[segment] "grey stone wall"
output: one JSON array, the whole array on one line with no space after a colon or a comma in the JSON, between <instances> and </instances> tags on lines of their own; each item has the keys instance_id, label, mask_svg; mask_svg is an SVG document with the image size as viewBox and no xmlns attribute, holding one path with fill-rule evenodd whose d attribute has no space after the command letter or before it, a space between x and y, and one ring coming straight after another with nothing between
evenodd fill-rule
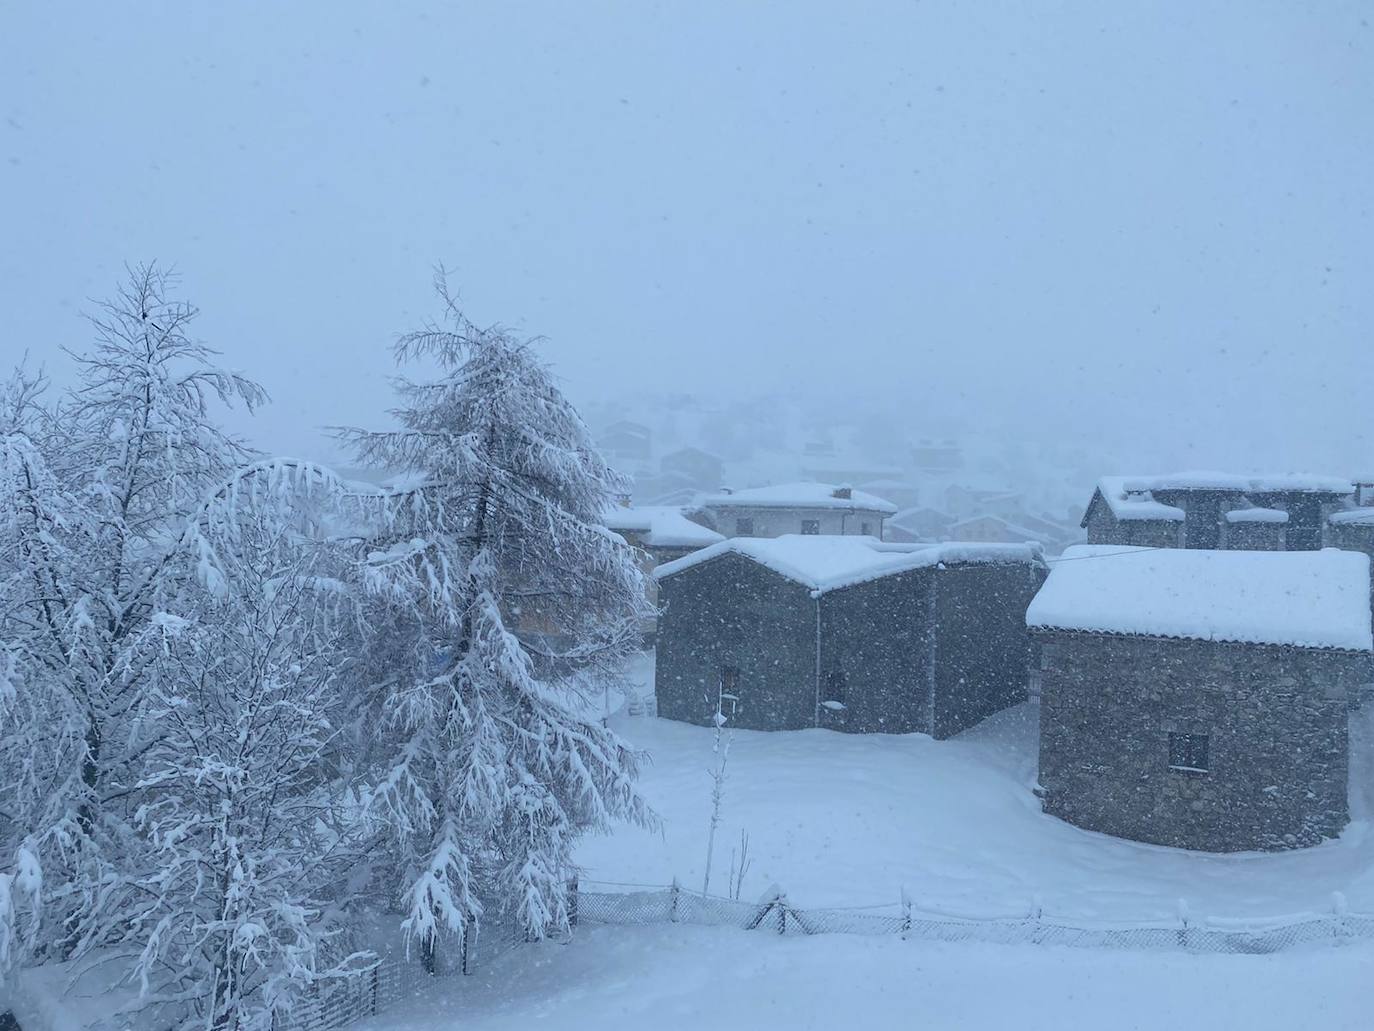
<instances>
[{"instance_id":1,"label":"grey stone wall","mask_svg":"<svg viewBox=\"0 0 1374 1031\"><path fill-rule=\"evenodd\" d=\"M999 711L1026 699L1031 657L1030 637L1024 621L1028 605L1045 580L1045 570L1039 565L969 563L936 570L934 615L937 632L935 651L936 687L931 733L939 740L957 734Z\"/></svg>"},{"instance_id":2,"label":"grey stone wall","mask_svg":"<svg viewBox=\"0 0 1374 1031\"><path fill-rule=\"evenodd\" d=\"M1099 500L1090 507L1086 522L1087 544L1115 544L1146 547L1177 547L1181 545L1182 522L1163 520L1117 520L1104 500Z\"/></svg>"},{"instance_id":3,"label":"grey stone wall","mask_svg":"<svg viewBox=\"0 0 1374 1031\"><path fill-rule=\"evenodd\" d=\"M730 666L740 669L740 710L730 723L746 729L796 729L815 726L816 679L815 675L816 603L806 588L740 556L727 554L682 571L659 582L660 611L656 641L656 694L659 716L709 726L715 713L721 669Z\"/></svg>"},{"instance_id":4,"label":"grey stone wall","mask_svg":"<svg viewBox=\"0 0 1374 1031\"><path fill-rule=\"evenodd\" d=\"M910 733L930 731L933 635L931 582L935 571L925 569L896 574L825 594L821 599L822 627L822 701L827 700L830 671L844 673L844 711L821 708L821 726L852 732Z\"/></svg>"},{"instance_id":5,"label":"grey stone wall","mask_svg":"<svg viewBox=\"0 0 1374 1031\"><path fill-rule=\"evenodd\" d=\"M1085 828L1145 842L1217 852L1304 847L1339 833L1347 822L1348 710L1356 686L1370 675L1370 657L1336 652L1210 642L1045 633L1039 637L1047 655L1041 677L1040 781L1046 812ZM1209 735L1209 770L1204 774L1169 767L1169 732Z\"/></svg>"},{"instance_id":6,"label":"grey stone wall","mask_svg":"<svg viewBox=\"0 0 1374 1031\"><path fill-rule=\"evenodd\" d=\"M1276 522L1262 522L1246 521L1234 522L1224 521L1222 527L1222 536L1221 547L1230 550L1256 550L1275 551L1284 550L1284 524Z\"/></svg>"}]
</instances>

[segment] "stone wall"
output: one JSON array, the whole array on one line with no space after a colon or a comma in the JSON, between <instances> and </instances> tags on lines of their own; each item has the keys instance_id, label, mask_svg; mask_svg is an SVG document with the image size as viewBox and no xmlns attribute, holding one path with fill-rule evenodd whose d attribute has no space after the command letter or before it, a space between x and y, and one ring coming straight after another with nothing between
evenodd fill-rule
<instances>
[{"instance_id":1,"label":"stone wall","mask_svg":"<svg viewBox=\"0 0 1374 1031\"><path fill-rule=\"evenodd\" d=\"M934 657L936 689L930 733L941 740L971 727L994 713L1026 699L1032 650L1025 620L1029 604L1047 576L1043 566L1024 563L1012 564L970 563L936 570L935 622L938 629Z\"/></svg>"},{"instance_id":2,"label":"stone wall","mask_svg":"<svg viewBox=\"0 0 1374 1031\"><path fill-rule=\"evenodd\" d=\"M1101 500L1091 506L1086 522L1087 544L1114 544L1144 547L1176 547L1181 546L1182 522L1170 520L1117 519L1105 501Z\"/></svg>"},{"instance_id":3,"label":"stone wall","mask_svg":"<svg viewBox=\"0 0 1374 1031\"><path fill-rule=\"evenodd\" d=\"M1218 852L1303 847L1338 834L1347 822L1348 712L1355 689L1370 673L1370 657L1337 652L1209 642L1049 633L1039 636L1046 653L1041 678L1040 782L1046 812L1082 827L1140 841ZM1170 767L1169 733L1208 735L1208 771L1198 772Z\"/></svg>"},{"instance_id":4,"label":"stone wall","mask_svg":"<svg viewBox=\"0 0 1374 1031\"><path fill-rule=\"evenodd\" d=\"M727 554L681 571L659 582L660 613L656 638L656 697L659 716L709 726L716 711L721 671L728 666L740 670L740 707L730 724L747 729L796 729L816 726L816 657L817 609L808 589L738 555Z\"/></svg>"}]
</instances>

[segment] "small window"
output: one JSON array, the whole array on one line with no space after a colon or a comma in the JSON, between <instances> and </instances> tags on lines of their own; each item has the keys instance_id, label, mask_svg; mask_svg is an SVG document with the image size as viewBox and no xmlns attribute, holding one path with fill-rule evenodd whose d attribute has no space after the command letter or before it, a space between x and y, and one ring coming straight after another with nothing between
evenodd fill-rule
<instances>
[{"instance_id":1,"label":"small window","mask_svg":"<svg viewBox=\"0 0 1374 1031\"><path fill-rule=\"evenodd\" d=\"M801 520L801 533L804 535L820 535L820 520L808 519Z\"/></svg>"},{"instance_id":2,"label":"small window","mask_svg":"<svg viewBox=\"0 0 1374 1031\"><path fill-rule=\"evenodd\" d=\"M1171 733L1169 735L1169 764L1172 769L1194 772L1207 772L1209 768L1209 736L1204 734Z\"/></svg>"},{"instance_id":3,"label":"small window","mask_svg":"<svg viewBox=\"0 0 1374 1031\"><path fill-rule=\"evenodd\" d=\"M738 714L739 708L739 693L740 671L737 667L723 667L720 676L718 703L718 712L727 717L732 717Z\"/></svg>"},{"instance_id":4,"label":"small window","mask_svg":"<svg viewBox=\"0 0 1374 1031\"><path fill-rule=\"evenodd\" d=\"M842 708L847 702L847 676L843 670L833 669L827 672L825 684L825 702L830 703L836 703Z\"/></svg>"},{"instance_id":5,"label":"small window","mask_svg":"<svg viewBox=\"0 0 1374 1031\"><path fill-rule=\"evenodd\" d=\"M752 536L754 533L754 521L752 517L741 517L736 519L735 524L735 532L737 536Z\"/></svg>"}]
</instances>

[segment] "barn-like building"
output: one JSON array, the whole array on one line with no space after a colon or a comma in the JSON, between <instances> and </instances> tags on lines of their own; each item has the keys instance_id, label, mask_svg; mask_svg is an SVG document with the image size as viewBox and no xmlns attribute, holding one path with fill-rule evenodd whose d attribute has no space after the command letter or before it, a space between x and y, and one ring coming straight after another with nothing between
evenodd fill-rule
<instances>
[{"instance_id":1,"label":"barn-like building","mask_svg":"<svg viewBox=\"0 0 1374 1031\"><path fill-rule=\"evenodd\" d=\"M1067 549L1026 614L1029 628L1042 648L1039 787L1045 812L1087 829L1150 843L1217 852L1301 848L1338 834L1348 821L1348 718L1373 667L1369 559L1362 553L1335 550L1278 552L1170 549L1086 545Z\"/></svg>"},{"instance_id":2,"label":"barn-like building","mask_svg":"<svg viewBox=\"0 0 1374 1031\"><path fill-rule=\"evenodd\" d=\"M1041 553L1035 545L1001 544L893 545L869 537L787 535L775 539L735 537L657 569L660 609L657 639L656 695L659 716L708 726L720 710L733 726L766 731L820 727L852 732L929 733L940 739L952 735L1025 698L1029 649L1024 618L1027 606L1046 575Z\"/></svg>"}]
</instances>

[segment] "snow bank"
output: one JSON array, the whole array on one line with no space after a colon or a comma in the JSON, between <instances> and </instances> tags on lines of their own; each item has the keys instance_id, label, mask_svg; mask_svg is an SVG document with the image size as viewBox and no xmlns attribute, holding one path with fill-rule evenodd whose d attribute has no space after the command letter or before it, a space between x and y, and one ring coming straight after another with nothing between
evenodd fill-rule
<instances>
[{"instance_id":1,"label":"snow bank","mask_svg":"<svg viewBox=\"0 0 1374 1031\"><path fill-rule=\"evenodd\" d=\"M1369 558L1363 554L1332 549L1308 552L1214 551L1079 545L1051 563L1051 575L1028 609L1027 625L1038 628L1370 651L1371 645Z\"/></svg>"},{"instance_id":2,"label":"snow bank","mask_svg":"<svg viewBox=\"0 0 1374 1031\"><path fill-rule=\"evenodd\" d=\"M732 538L660 567L653 573L659 580L726 554L742 555L819 594L903 571L937 565L988 562L1042 562L1042 552L1037 544L986 544L974 543L904 544L882 542L873 537L829 535L786 535L776 538Z\"/></svg>"},{"instance_id":3,"label":"snow bank","mask_svg":"<svg viewBox=\"0 0 1374 1031\"><path fill-rule=\"evenodd\" d=\"M604 514L603 523L607 528L616 531L627 531L640 534L644 545L651 547L705 547L723 540L722 535L687 518L681 508L670 506L654 506L624 507L611 508Z\"/></svg>"},{"instance_id":4,"label":"snow bank","mask_svg":"<svg viewBox=\"0 0 1374 1031\"><path fill-rule=\"evenodd\" d=\"M702 500L702 506L716 508L739 507L760 507L858 509L890 515L897 511L897 507L888 501L863 491L852 490L849 497L836 496L843 488L831 484L811 482L797 482L707 495Z\"/></svg>"}]
</instances>

